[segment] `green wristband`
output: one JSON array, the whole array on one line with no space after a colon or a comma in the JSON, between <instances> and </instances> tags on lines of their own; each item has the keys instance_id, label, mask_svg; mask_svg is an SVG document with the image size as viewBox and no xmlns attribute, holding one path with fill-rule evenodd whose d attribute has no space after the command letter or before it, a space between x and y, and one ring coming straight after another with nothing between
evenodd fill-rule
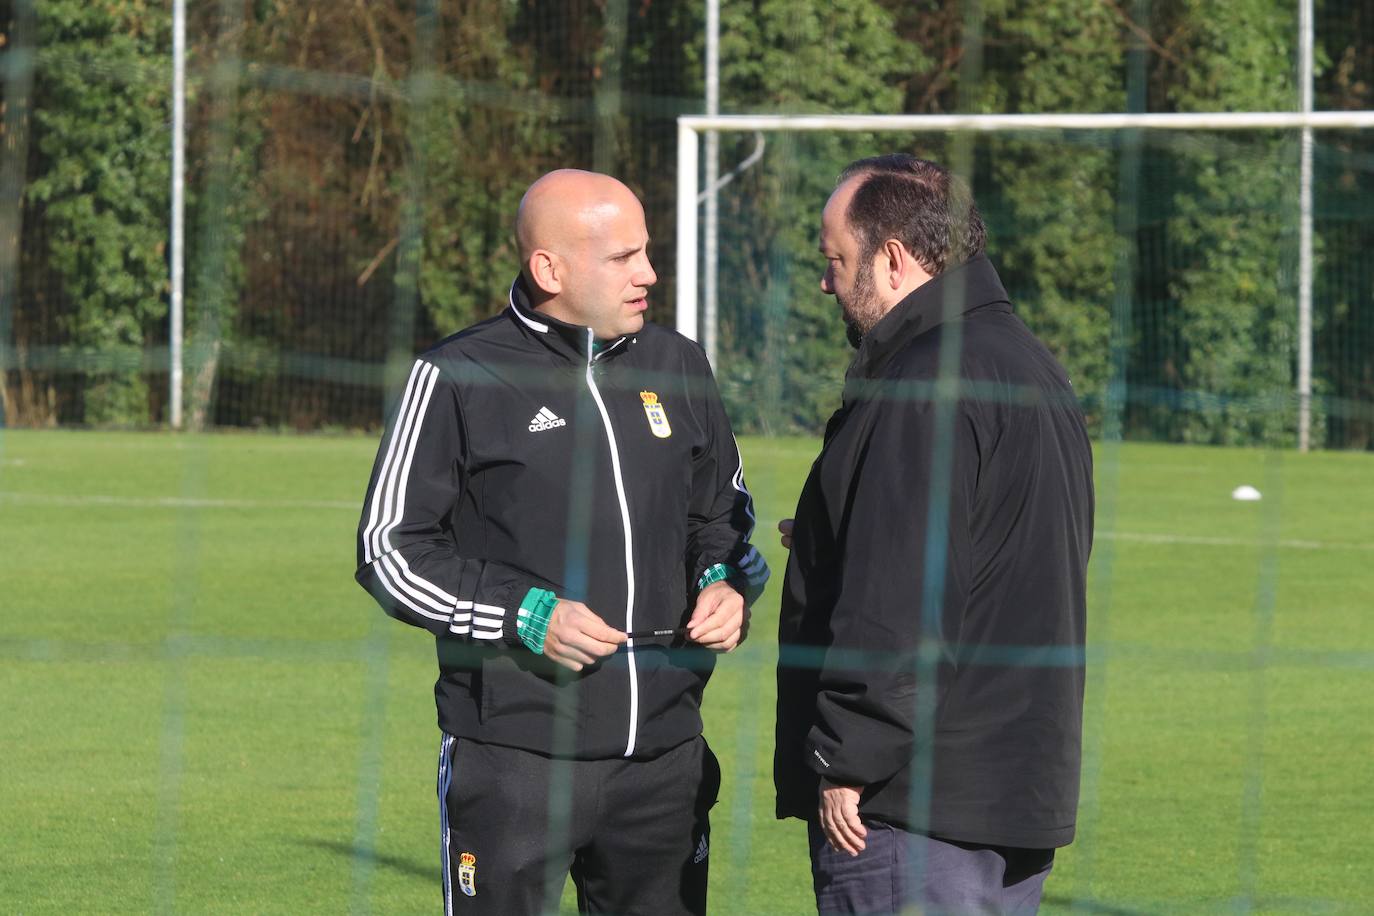
<instances>
[{"instance_id":1,"label":"green wristband","mask_svg":"<svg viewBox=\"0 0 1374 916\"><path fill-rule=\"evenodd\" d=\"M713 583L726 580L739 574L736 569L724 563L717 563L706 569L699 578L697 584L697 591L700 592Z\"/></svg>"},{"instance_id":2,"label":"green wristband","mask_svg":"<svg viewBox=\"0 0 1374 916\"><path fill-rule=\"evenodd\" d=\"M558 599L554 592L539 588L531 588L522 601L517 614L516 626L517 636L534 654L542 654L550 618Z\"/></svg>"}]
</instances>

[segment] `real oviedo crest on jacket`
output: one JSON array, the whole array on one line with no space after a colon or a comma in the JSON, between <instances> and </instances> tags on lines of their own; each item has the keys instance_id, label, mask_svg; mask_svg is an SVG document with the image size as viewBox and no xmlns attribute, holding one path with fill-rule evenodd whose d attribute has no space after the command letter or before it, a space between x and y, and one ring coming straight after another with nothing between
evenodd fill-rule
<instances>
[{"instance_id":1,"label":"real oviedo crest on jacket","mask_svg":"<svg viewBox=\"0 0 1374 916\"><path fill-rule=\"evenodd\" d=\"M673 434L664 407L660 402L657 393L649 391L641 391L640 395L649 424L651 432L658 438L668 438Z\"/></svg>"}]
</instances>

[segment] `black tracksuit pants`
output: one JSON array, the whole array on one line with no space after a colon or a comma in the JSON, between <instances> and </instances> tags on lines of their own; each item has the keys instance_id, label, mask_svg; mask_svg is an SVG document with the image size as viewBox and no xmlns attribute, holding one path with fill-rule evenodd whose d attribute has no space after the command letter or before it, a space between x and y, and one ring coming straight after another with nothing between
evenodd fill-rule
<instances>
[{"instance_id":1,"label":"black tracksuit pants","mask_svg":"<svg viewBox=\"0 0 1374 916\"><path fill-rule=\"evenodd\" d=\"M551 759L528 751L444 735L441 748L438 787L441 815L445 913L517 916L556 912L567 874L573 875L581 913L658 916L706 912L710 808L716 801L721 779L718 762L700 735L651 760L617 759L580 761Z\"/></svg>"}]
</instances>

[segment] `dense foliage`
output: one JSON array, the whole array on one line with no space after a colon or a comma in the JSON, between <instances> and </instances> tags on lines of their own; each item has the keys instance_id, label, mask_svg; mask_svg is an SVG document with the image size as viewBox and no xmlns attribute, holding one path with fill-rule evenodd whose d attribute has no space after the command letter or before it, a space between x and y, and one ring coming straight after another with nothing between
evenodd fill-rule
<instances>
[{"instance_id":1,"label":"dense foliage","mask_svg":"<svg viewBox=\"0 0 1374 916\"><path fill-rule=\"evenodd\" d=\"M500 308L516 267L510 229L516 202L530 179L563 164L619 174L645 198L660 278L655 317L672 322L676 115L702 111L703 4L638 0L431 0L331 3L315 0L191 3L187 386L190 421L229 425L372 426L410 352ZM839 169L852 158L898 147L943 160L970 176L990 228L990 248L1022 315L1067 364L1095 424L1107 417L1112 380L1125 381L1124 433L1134 437L1217 443L1286 443L1295 438L1297 135L1097 133L993 135L768 134L762 161L721 191L719 378L739 427L757 432L815 431L825 419L848 357L833 303L817 289L816 217ZM165 421L171 35L167 5L146 0L46 0L21 17L20 0L2 0L3 53L36 49L30 117L6 119L5 155L25 155L17 282L2 309L4 422L139 425ZM1287 110L1296 106L1296 5L1276 0L1048 0L1034 5L1003 0L722 0L721 95L723 112L1031 112ZM1374 274L1365 255L1374 241L1374 141L1357 133L1318 134L1317 439L1336 446L1374 447ZM1318 108L1374 107L1374 15L1358 2L1318 4ZM754 150L755 136L722 135L723 170Z\"/></svg>"},{"instance_id":2,"label":"dense foliage","mask_svg":"<svg viewBox=\"0 0 1374 916\"><path fill-rule=\"evenodd\" d=\"M169 166L164 125L167 23L144 3L96 4L53 2L37 18L39 69L32 105L31 166L24 195L26 209L42 224L46 247L32 267L57 279L55 288L29 288L21 315L51 317L62 348L90 361L75 419L93 423L147 421L149 389L140 371L144 344L155 325L166 317L166 257ZM49 293L60 296L66 307L47 302Z\"/></svg>"}]
</instances>

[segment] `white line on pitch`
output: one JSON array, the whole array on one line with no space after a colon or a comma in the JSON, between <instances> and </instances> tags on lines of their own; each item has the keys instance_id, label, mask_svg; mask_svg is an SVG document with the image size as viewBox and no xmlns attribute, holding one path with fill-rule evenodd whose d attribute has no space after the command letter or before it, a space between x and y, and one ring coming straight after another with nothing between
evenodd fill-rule
<instances>
[{"instance_id":1,"label":"white line on pitch","mask_svg":"<svg viewBox=\"0 0 1374 916\"><path fill-rule=\"evenodd\" d=\"M1254 538L1237 538L1145 533L1118 531L1097 531L1094 538L1155 544L1178 544L1235 547L1255 547L1260 548L1274 546L1284 548L1306 550L1345 550L1374 551L1374 543L1342 542L1326 542L1296 539L1278 539L1272 541Z\"/></svg>"},{"instance_id":2,"label":"white line on pitch","mask_svg":"<svg viewBox=\"0 0 1374 916\"><path fill-rule=\"evenodd\" d=\"M0 491L0 502L28 504L72 506L102 506L136 508L272 509L290 509L299 508L355 511L359 506L351 502L319 500L278 500L222 499L175 497L123 497L89 494L84 495L30 494ZM1096 539L1155 544L1175 544L1228 547L1276 547L1303 550L1341 550L1374 551L1374 543L1342 542L1327 542L1297 539L1279 539L1275 541L1256 539L1116 531L1099 531L1094 534Z\"/></svg>"},{"instance_id":3,"label":"white line on pitch","mask_svg":"<svg viewBox=\"0 0 1374 916\"><path fill-rule=\"evenodd\" d=\"M0 491L0 502L27 504L70 506L104 506L130 508L280 509L305 509L357 510L360 505L349 502L320 500L270 500L169 497L124 497L88 494L84 495L29 494Z\"/></svg>"}]
</instances>

